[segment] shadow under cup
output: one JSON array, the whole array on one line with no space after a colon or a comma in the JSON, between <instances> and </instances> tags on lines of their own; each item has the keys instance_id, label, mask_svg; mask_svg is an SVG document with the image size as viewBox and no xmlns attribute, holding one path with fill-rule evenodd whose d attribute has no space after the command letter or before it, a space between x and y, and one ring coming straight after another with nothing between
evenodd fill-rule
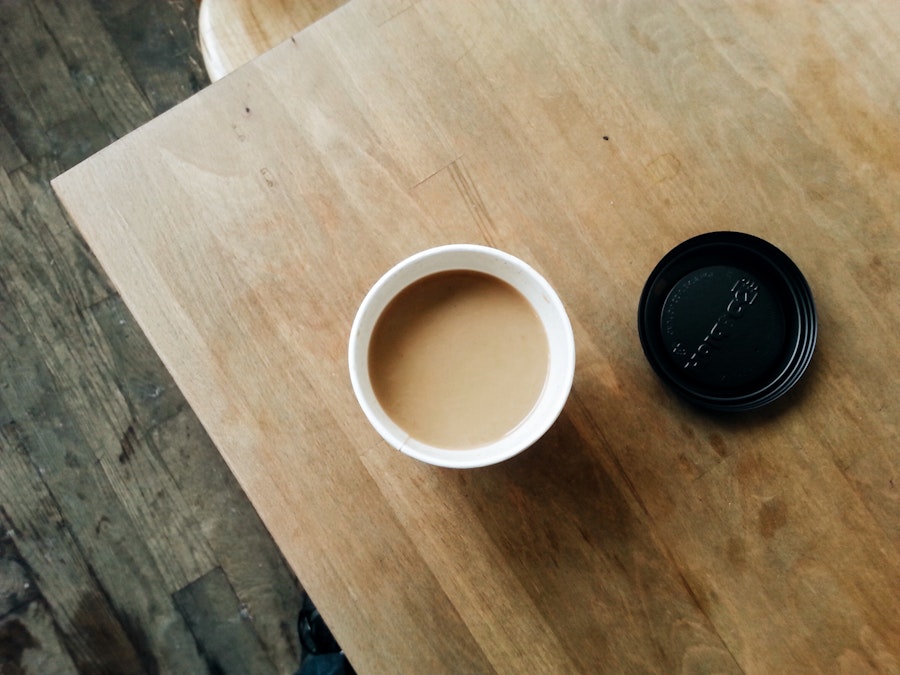
<instances>
[{"instance_id":1,"label":"shadow under cup","mask_svg":"<svg viewBox=\"0 0 900 675\"><path fill-rule=\"evenodd\" d=\"M575 357L574 337L569 319L557 294L545 279L523 261L499 250L477 245L455 244L425 250L406 259L391 269L371 288L359 308L351 330L349 346L349 366L352 386L361 407L372 425L389 444L412 457L430 464L453 468L471 468L494 464L514 456L534 444L558 418L569 395L574 375ZM369 350L373 332L383 312L400 293L416 282L432 275L453 271L472 271L489 275L509 284L523 296L535 311L545 331L548 344L548 365L546 381L534 405L521 422L502 437L480 446L464 449L450 449L430 445L412 437L387 414L375 394L369 371Z\"/></svg>"}]
</instances>

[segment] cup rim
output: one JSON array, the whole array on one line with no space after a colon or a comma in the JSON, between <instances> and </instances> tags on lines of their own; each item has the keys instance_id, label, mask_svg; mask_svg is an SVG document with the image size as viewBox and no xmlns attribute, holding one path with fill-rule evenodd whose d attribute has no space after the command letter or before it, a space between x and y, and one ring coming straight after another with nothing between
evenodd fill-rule
<instances>
[{"instance_id":1,"label":"cup rim","mask_svg":"<svg viewBox=\"0 0 900 675\"><path fill-rule=\"evenodd\" d=\"M572 326L561 300L550 284L532 267L520 259L496 248L474 244L448 244L427 249L411 255L393 266L370 288L359 307L351 327L348 350L348 361L351 383L357 400L368 420L383 439L406 455L429 464L450 468L472 468L496 464L517 455L535 443L549 429L559 416L568 398L574 377L575 349ZM446 449L426 444L411 437L390 419L374 395L368 373L368 351L372 328L390 301L416 281L439 272L470 269L483 272L509 283L523 294L538 314L547 333L550 353L547 380L534 406L518 426L496 441L468 449Z\"/></svg>"}]
</instances>

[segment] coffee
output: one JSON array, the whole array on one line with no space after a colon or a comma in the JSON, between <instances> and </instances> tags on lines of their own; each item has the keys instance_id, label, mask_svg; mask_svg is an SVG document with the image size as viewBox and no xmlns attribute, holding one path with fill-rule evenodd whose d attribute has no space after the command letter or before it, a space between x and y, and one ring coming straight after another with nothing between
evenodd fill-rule
<instances>
[{"instance_id":1,"label":"coffee","mask_svg":"<svg viewBox=\"0 0 900 675\"><path fill-rule=\"evenodd\" d=\"M542 323L533 307L519 291L500 279L480 272L455 270L426 276L399 293L386 307L373 329L368 355L369 376L376 397L388 416L414 439L438 447L460 449L476 447L497 440L513 430L533 408L543 388L549 367L548 339Z\"/></svg>"}]
</instances>

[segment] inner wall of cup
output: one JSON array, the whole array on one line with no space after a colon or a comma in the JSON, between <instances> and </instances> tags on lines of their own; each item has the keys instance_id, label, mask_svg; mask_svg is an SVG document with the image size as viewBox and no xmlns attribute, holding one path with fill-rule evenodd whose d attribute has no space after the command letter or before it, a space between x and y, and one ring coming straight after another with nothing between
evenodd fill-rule
<instances>
[{"instance_id":1,"label":"inner wall of cup","mask_svg":"<svg viewBox=\"0 0 900 675\"><path fill-rule=\"evenodd\" d=\"M567 317L555 293L543 279L515 258L494 249L461 246L457 248L426 251L401 263L385 275L370 292L355 337L357 341L354 365L357 371L358 384L369 404L369 417L376 429L399 449L425 460L439 458L442 463L479 462L505 450L513 454L541 435L554 420L546 417L555 414L562 406L559 399L568 395L572 365L570 360L574 357ZM549 355L548 376L542 392L529 416L512 432L495 442L478 448L445 450L428 445L412 438L387 415L374 395L368 373L368 348L372 330L380 315L392 299L404 288L423 277L448 270L472 270L492 275L508 283L521 292L538 314L547 334Z\"/></svg>"}]
</instances>

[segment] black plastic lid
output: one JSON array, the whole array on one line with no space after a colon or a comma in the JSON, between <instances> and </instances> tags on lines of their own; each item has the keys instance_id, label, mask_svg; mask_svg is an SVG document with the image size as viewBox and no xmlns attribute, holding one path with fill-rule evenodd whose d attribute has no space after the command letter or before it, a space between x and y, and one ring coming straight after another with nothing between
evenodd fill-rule
<instances>
[{"instance_id":1,"label":"black plastic lid","mask_svg":"<svg viewBox=\"0 0 900 675\"><path fill-rule=\"evenodd\" d=\"M817 336L817 319L811 291L800 270L780 249L757 237L739 232L712 232L689 239L670 251L653 270L642 292L638 315L639 335L644 352L657 374L683 398L705 408L721 411L739 411L755 409L775 401L796 384L811 360Z\"/></svg>"}]
</instances>

